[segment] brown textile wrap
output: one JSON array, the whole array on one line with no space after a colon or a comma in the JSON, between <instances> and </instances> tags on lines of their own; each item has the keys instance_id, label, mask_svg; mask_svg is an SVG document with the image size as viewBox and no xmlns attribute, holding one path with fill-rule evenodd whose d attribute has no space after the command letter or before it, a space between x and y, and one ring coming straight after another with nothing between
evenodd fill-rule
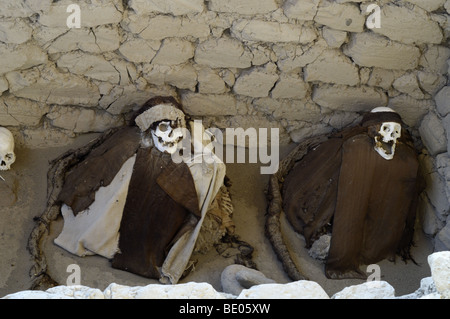
<instances>
[{"instance_id":1,"label":"brown textile wrap","mask_svg":"<svg viewBox=\"0 0 450 319\"><path fill-rule=\"evenodd\" d=\"M331 244L325 268L326 277L335 279L350 278L364 278L365 274L359 270L359 265L375 263L384 259L393 257L397 254L406 260L411 258L409 251L412 243L418 196L420 191L418 173L419 173L417 156L406 130L402 130L402 138L398 140L395 155L392 160L385 160L373 150L374 145L371 133L380 129L378 124L367 127L359 126L345 130L330 137L325 141L308 152L288 173L284 181L282 190L283 208L287 218L295 230L304 236L308 247L323 234L331 231Z\"/></svg>"},{"instance_id":2,"label":"brown textile wrap","mask_svg":"<svg viewBox=\"0 0 450 319\"><path fill-rule=\"evenodd\" d=\"M90 152L84 160L80 160L80 163L72 169L67 175L62 189L58 196L58 201L62 202L71 207L75 215L89 207L94 201L96 192L100 187L109 185L126 160L135 154L140 145L140 132L138 127L123 127L115 132L110 136L101 144Z\"/></svg>"},{"instance_id":3,"label":"brown textile wrap","mask_svg":"<svg viewBox=\"0 0 450 319\"><path fill-rule=\"evenodd\" d=\"M172 159L170 154L162 153L155 148L138 149L138 151L133 173L130 182L128 194L120 226L119 251L112 260L112 267L128 271L146 277L159 279L161 275L159 269L162 265L171 246L185 232L194 228L200 216L198 200L193 179L189 169L185 163L175 164Z\"/></svg>"}]
</instances>

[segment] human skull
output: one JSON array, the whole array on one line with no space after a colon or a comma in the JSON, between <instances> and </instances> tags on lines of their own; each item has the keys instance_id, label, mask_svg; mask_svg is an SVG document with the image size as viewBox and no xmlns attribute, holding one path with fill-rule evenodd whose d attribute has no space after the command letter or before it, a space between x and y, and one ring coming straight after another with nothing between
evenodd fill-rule
<instances>
[{"instance_id":1,"label":"human skull","mask_svg":"<svg viewBox=\"0 0 450 319\"><path fill-rule=\"evenodd\" d=\"M397 141L397 139L401 137L401 124L394 122L383 122L380 126L378 133L375 137L375 144L374 148L384 159L389 160L393 159L395 153L395 149Z\"/></svg>"},{"instance_id":2,"label":"human skull","mask_svg":"<svg viewBox=\"0 0 450 319\"><path fill-rule=\"evenodd\" d=\"M14 151L14 138L11 132L7 129L3 127L0 127L0 170L9 170L12 164L15 162L16 158Z\"/></svg>"},{"instance_id":3,"label":"human skull","mask_svg":"<svg viewBox=\"0 0 450 319\"><path fill-rule=\"evenodd\" d=\"M158 150L162 152L166 152L172 155L177 150L178 144L183 138L183 133L181 125L176 121L164 120L157 123L155 128L150 130L153 140L154 145Z\"/></svg>"}]
</instances>

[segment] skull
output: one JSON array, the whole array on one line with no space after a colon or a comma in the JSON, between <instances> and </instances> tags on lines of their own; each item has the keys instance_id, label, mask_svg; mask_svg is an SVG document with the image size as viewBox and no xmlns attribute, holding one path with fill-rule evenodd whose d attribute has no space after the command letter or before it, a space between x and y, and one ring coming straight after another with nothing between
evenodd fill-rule
<instances>
[{"instance_id":1,"label":"skull","mask_svg":"<svg viewBox=\"0 0 450 319\"><path fill-rule=\"evenodd\" d=\"M375 136L375 149L384 159L389 160L393 159L394 156L397 139L401 137L401 124L394 122L382 122L377 136Z\"/></svg>"},{"instance_id":2,"label":"skull","mask_svg":"<svg viewBox=\"0 0 450 319\"><path fill-rule=\"evenodd\" d=\"M150 131L152 136L153 142L155 146L158 150L162 152L166 152L172 155L177 150L178 144L183 138L183 132L182 127L180 121L163 120L156 123Z\"/></svg>"},{"instance_id":3,"label":"skull","mask_svg":"<svg viewBox=\"0 0 450 319\"><path fill-rule=\"evenodd\" d=\"M16 158L14 151L14 138L11 132L7 129L3 127L0 127L0 170L9 170L12 164L15 162Z\"/></svg>"}]
</instances>

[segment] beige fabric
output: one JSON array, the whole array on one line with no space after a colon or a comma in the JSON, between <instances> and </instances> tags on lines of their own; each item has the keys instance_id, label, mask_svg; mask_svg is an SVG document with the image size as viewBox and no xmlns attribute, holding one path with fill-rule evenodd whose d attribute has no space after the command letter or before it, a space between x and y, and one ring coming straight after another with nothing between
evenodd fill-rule
<instances>
[{"instance_id":1,"label":"beige fabric","mask_svg":"<svg viewBox=\"0 0 450 319\"><path fill-rule=\"evenodd\" d=\"M159 104L152 107L138 116L135 120L136 125L137 125L143 133L148 130L152 123L159 121L168 119L169 120L179 120L182 122L182 126L185 127L184 113L179 109L169 104Z\"/></svg>"}]
</instances>

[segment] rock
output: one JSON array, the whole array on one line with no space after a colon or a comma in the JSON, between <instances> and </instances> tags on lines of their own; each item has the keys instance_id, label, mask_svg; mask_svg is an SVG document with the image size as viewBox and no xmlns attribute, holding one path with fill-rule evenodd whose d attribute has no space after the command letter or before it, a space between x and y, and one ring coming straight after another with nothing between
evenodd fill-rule
<instances>
[{"instance_id":1,"label":"rock","mask_svg":"<svg viewBox=\"0 0 450 319\"><path fill-rule=\"evenodd\" d=\"M253 99L253 104L254 108L276 119L281 119L298 120L313 123L320 121L322 118L320 107L309 99L297 100L299 99L283 99L263 98Z\"/></svg>"},{"instance_id":2,"label":"rock","mask_svg":"<svg viewBox=\"0 0 450 319\"><path fill-rule=\"evenodd\" d=\"M146 64L143 68L143 76L148 82L152 84L159 85L169 84L181 89L186 89L194 91L197 84L197 73L194 67L190 64L183 64L172 66L156 65L150 64Z\"/></svg>"},{"instance_id":3,"label":"rock","mask_svg":"<svg viewBox=\"0 0 450 319\"><path fill-rule=\"evenodd\" d=\"M26 99L16 98L10 94L6 94L8 95L4 95L0 101L0 125L9 126L20 126L18 125L34 126L38 125L41 121L42 117L48 112L49 106L45 104L33 101Z\"/></svg>"},{"instance_id":4,"label":"rock","mask_svg":"<svg viewBox=\"0 0 450 319\"><path fill-rule=\"evenodd\" d=\"M445 227L442 228L437 234L435 238L435 242L434 247L435 247L435 251L446 251L450 250L450 218L447 218Z\"/></svg>"},{"instance_id":5,"label":"rock","mask_svg":"<svg viewBox=\"0 0 450 319\"><path fill-rule=\"evenodd\" d=\"M447 81L446 77L442 75L429 72L419 71L418 73L417 71L417 76L421 89L433 96L441 89L445 86Z\"/></svg>"},{"instance_id":6,"label":"rock","mask_svg":"<svg viewBox=\"0 0 450 319\"><path fill-rule=\"evenodd\" d=\"M446 74L448 69L447 61L450 57L450 48L445 46L437 45L429 45L425 52L421 56L419 63L425 70L429 72L442 74Z\"/></svg>"},{"instance_id":7,"label":"rock","mask_svg":"<svg viewBox=\"0 0 450 319\"><path fill-rule=\"evenodd\" d=\"M80 9L81 27L93 28L100 25L113 24L117 24L121 22L123 9L122 1L118 0L92 0L94 1L84 2L85 1L79 3ZM70 0L63 0L55 2L53 1L49 9L42 12L39 16L39 24L50 27L67 27L67 18L71 15L67 11L68 6L74 2Z\"/></svg>"},{"instance_id":8,"label":"rock","mask_svg":"<svg viewBox=\"0 0 450 319\"><path fill-rule=\"evenodd\" d=\"M313 19L317 12L317 7L320 1L318 0L286 0L283 5L284 12L287 17L292 19L307 20L313 20Z\"/></svg>"},{"instance_id":9,"label":"rock","mask_svg":"<svg viewBox=\"0 0 450 319\"><path fill-rule=\"evenodd\" d=\"M373 68L368 80L367 85L380 87L386 90L388 90L391 86L395 78L395 76L394 71L380 68Z\"/></svg>"},{"instance_id":10,"label":"rock","mask_svg":"<svg viewBox=\"0 0 450 319\"><path fill-rule=\"evenodd\" d=\"M323 235L313 243L311 247L308 251L309 256L313 258L321 260L325 260L328 255L329 247L330 249L331 236L327 234Z\"/></svg>"},{"instance_id":11,"label":"rock","mask_svg":"<svg viewBox=\"0 0 450 319\"><path fill-rule=\"evenodd\" d=\"M0 75L4 74L11 71L31 68L31 67L43 64L47 62L47 54L39 47L35 45L30 44L12 45L4 44L0 43L0 56L2 57L0 60Z\"/></svg>"},{"instance_id":12,"label":"rock","mask_svg":"<svg viewBox=\"0 0 450 319\"><path fill-rule=\"evenodd\" d=\"M207 68L202 68L198 73L198 89L199 93L214 94L219 94L227 92L227 88L225 82L222 78L217 71Z\"/></svg>"},{"instance_id":13,"label":"rock","mask_svg":"<svg viewBox=\"0 0 450 319\"><path fill-rule=\"evenodd\" d=\"M279 79L275 86L271 91L271 97L276 99L277 98L284 98L301 99L305 98L308 91L309 87L307 83L297 76L291 75L285 75L281 74Z\"/></svg>"},{"instance_id":14,"label":"rock","mask_svg":"<svg viewBox=\"0 0 450 319\"><path fill-rule=\"evenodd\" d=\"M318 283L311 281L301 280L285 284L265 284L254 286L248 289L245 289L239 294L238 299L329 299L328 295Z\"/></svg>"},{"instance_id":15,"label":"rock","mask_svg":"<svg viewBox=\"0 0 450 319\"><path fill-rule=\"evenodd\" d=\"M4 77L0 77L0 97L4 91L8 90L9 86L8 82Z\"/></svg>"},{"instance_id":16,"label":"rock","mask_svg":"<svg viewBox=\"0 0 450 319\"><path fill-rule=\"evenodd\" d=\"M130 0L128 4L130 8L134 10L138 15L148 15L152 13L157 12L166 14L179 15L183 15L191 13L197 13L202 12L204 8L204 4L203 0L192 0L188 1L180 0L154 0L150 1L136 0Z\"/></svg>"},{"instance_id":17,"label":"rock","mask_svg":"<svg viewBox=\"0 0 450 319\"><path fill-rule=\"evenodd\" d=\"M243 15L251 15L268 13L277 9L278 9L277 1L273 0L249 0L245 1L235 0L229 0L225 1L221 0L210 0L208 6L209 10L220 12L233 13L237 13Z\"/></svg>"},{"instance_id":18,"label":"rock","mask_svg":"<svg viewBox=\"0 0 450 319\"><path fill-rule=\"evenodd\" d=\"M280 42L310 43L315 40L317 36L313 29L295 24L281 23L265 21L255 19L251 20L243 19L239 19L233 23L231 30L232 35L238 39L244 41Z\"/></svg>"},{"instance_id":19,"label":"rock","mask_svg":"<svg viewBox=\"0 0 450 319\"><path fill-rule=\"evenodd\" d=\"M428 256L428 262L431 269L431 274L437 290L444 298L450 298L450 251L444 251L440 252L436 252Z\"/></svg>"},{"instance_id":20,"label":"rock","mask_svg":"<svg viewBox=\"0 0 450 319\"><path fill-rule=\"evenodd\" d=\"M401 115L404 122L411 127L415 127L419 125L421 120L425 114L427 114L430 110L434 109L434 103L429 100L417 100L405 94L403 94L390 98L387 106L395 110Z\"/></svg>"},{"instance_id":21,"label":"rock","mask_svg":"<svg viewBox=\"0 0 450 319\"><path fill-rule=\"evenodd\" d=\"M393 4L386 4L381 7L381 28L373 28L372 31L383 35L393 40L407 44L411 44L415 43L419 44L426 43L440 44L443 38L443 35L438 23L430 19L426 11L418 7L414 7L411 9Z\"/></svg>"},{"instance_id":22,"label":"rock","mask_svg":"<svg viewBox=\"0 0 450 319\"><path fill-rule=\"evenodd\" d=\"M236 264L232 264L234 265L227 266L223 271L221 275L221 284L223 292L237 296L241 293L243 289L247 289L253 286L263 284L271 283L275 283L275 281L266 277L262 272Z\"/></svg>"},{"instance_id":23,"label":"rock","mask_svg":"<svg viewBox=\"0 0 450 319\"><path fill-rule=\"evenodd\" d=\"M224 37L226 38L213 39L200 43L195 50L195 62L199 64L210 66L212 68L230 67L235 68L246 68L251 66L252 55L249 51L245 49L241 42L240 42L235 39Z\"/></svg>"},{"instance_id":24,"label":"rock","mask_svg":"<svg viewBox=\"0 0 450 319\"><path fill-rule=\"evenodd\" d=\"M148 40L138 38L134 38L126 41L120 46L119 51L128 61L138 63L150 63L155 56L161 44L160 41Z\"/></svg>"},{"instance_id":25,"label":"rock","mask_svg":"<svg viewBox=\"0 0 450 319\"><path fill-rule=\"evenodd\" d=\"M406 73L400 77L395 80L392 84L394 88L400 92L407 94L416 99L424 99L425 95L424 94L419 86L418 80L415 74L411 73Z\"/></svg>"},{"instance_id":26,"label":"rock","mask_svg":"<svg viewBox=\"0 0 450 319\"><path fill-rule=\"evenodd\" d=\"M420 280L420 287L414 292L410 294L397 297L397 299L413 299L426 298L426 296L431 295L437 293L437 291L433 280L432 277L426 277Z\"/></svg>"},{"instance_id":27,"label":"rock","mask_svg":"<svg viewBox=\"0 0 450 319\"><path fill-rule=\"evenodd\" d=\"M0 41L6 43L21 44L27 41L31 38L32 33L32 29L25 21L20 19L9 21L0 21Z\"/></svg>"},{"instance_id":28,"label":"rock","mask_svg":"<svg viewBox=\"0 0 450 319\"><path fill-rule=\"evenodd\" d=\"M161 45L158 52L152 61L152 63L156 64L167 65L174 65L181 64L186 62L194 56L194 45L189 41L176 38L170 38L164 40Z\"/></svg>"},{"instance_id":29,"label":"rock","mask_svg":"<svg viewBox=\"0 0 450 319\"><path fill-rule=\"evenodd\" d=\"M436 103L436 109L439 113L440 115L444 117L449 114L450 114L450 86L445 86L436 94L434 98Z\"/></svg>"},{"instance_id":30,"label":"rock","mask_svg":"<svg viewBox=\"0 0 450 319\"><path fill-rule=\"evenodd\" d=\"M350 59L337 50L324 50L315 61L307 65L304 70L305 74L305 81L309 82L318 81L328 83L343 84L353 86L357 85L360 81L358 68L352 63Z\"/></svg>"},{"instance_id":31,"label":"rock","mask_svg":"<svg viewBox=\"0 0 450 319\"><path fill-rule=\"evenodd\" d=\"M355 112L364 111L369 111L375 107L379 106L383 106L387 104L387 96L380 90L365 86L353 87L338 85L322 85L315 88L312 95L313 101L321 106L334 110Z\"/></svg>"},{"instance_id":32,"label":"rock","mask_svg":"<svg viewBox=\"0 0 450 319\"><path fill-rule=\"evenodd\" d=\"M347 32L343 31L336 30L326 27L325 26L322 30L322 35L329 47L334 48L339 48L347 39Z\"/></svg>"},{"instance_id":33,"label":"rock","mask_svg":"<svg viewBox=\"0 0 450 319\"><path fill-rule=\"evenodd\" d=\"M435 11L436 10L443 6L446 1L447 0L405 0L408 2L415 4L429 12Z\"/></svg>"},{"instance_id":34,"label":"rock","mask_svg":"<svg viewBox=\"0 0 450 319\"><path fill-rule=\"evenodd\" d=\"M370 281L362 284L350 286L345 288L331 297L333 299L391 299L395 297L395 290L388 282L384 281Z\"/></svg>"},{"instance_id":35,"label":"rock","mask_svg":"<svg viewBox=\"0 0 450 319\"><path fill-rule=\"evenodd\" d=\"M379 35L372 33L353 33L349 43L345 48L343 52L354 60L354 62L361 66L374 67L397 70L407 70L414 69L418 66L420 54L420 50L414 46L391 41Z\"/></svg>"},{"instance_id":36,"label":"rock","mask_svg":"<svg viewBox=\"0 0 450 319\"><path fill-rule=\"evenodd\" d=\"M134 287L126 286L113 283L108 286L103 292L105 299L225 299L225 296L221 293L217 292L209 283L200 283L190 282L188 283L172 285L152 284L141 287L140 286Z\"/></svg>"},{"instance_id":37,"label":"rock","mask_svg":"<svg viewBox=\"0 0 450 319\"><path fill-rule=\"evenodd\" d=\"M423 119L421 124L419 128L419 132L421 136L423 142L432 156L445 152L447 149L447 140L444 128L441 119L433 112L429 112Z\"/></svg>"},{"instance_id":38,"label":"rock","mask_svg":"<svg viewBox=\"0 0 450 319\"><path fill-rule=\"evenodd\" d=\"M184 92L181 96L181 101L184 109L187 114L193 115L206 116L229 115L233 115L237 114L236 104L236 100L234 95L230 94L201 94L190 92Z\"/></svg>"},{"instance_id":39,"label":"rock","mask_svg":"<svg viewBox=\"0 0 450 319\"><path fill-rule=\"evenodd\" d=\"M233 88L234 93L247 96L256 97L264 97L268 96L269 92L273 87L279 77L276 73L268 72L262 68L254 68L248 71L243 71L236 81Z\"/></svg>"},{"instance_id":40,"label":"rock","mask_svg":"<svg viewBox=\"0 0 450 319\"><path fill-rule=\"evenodd\" d=\"M365 19L358 7L352 4L340 4L331 1L325 0L326 1L321 1L314 19L315 22L325 25L333 29L346 31L353 32L362 32L365 23Z\"/></svg>"}]
</instances>

